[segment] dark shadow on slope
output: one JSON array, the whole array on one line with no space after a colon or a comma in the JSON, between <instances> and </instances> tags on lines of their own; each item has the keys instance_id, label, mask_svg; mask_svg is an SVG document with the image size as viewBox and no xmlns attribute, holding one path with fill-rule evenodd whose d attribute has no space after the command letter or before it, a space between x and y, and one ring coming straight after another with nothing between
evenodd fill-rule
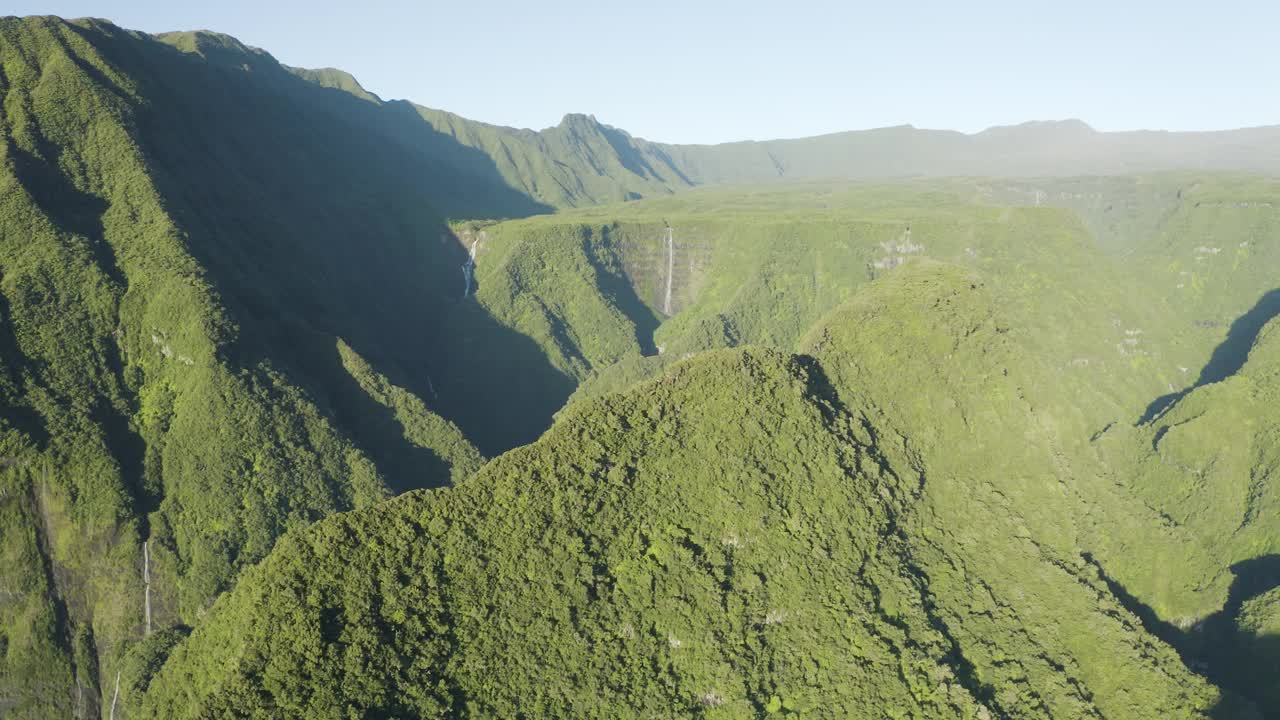
<instances>
[{"instance_id":1,"label":"dark shadow on slope","mask_svg":"<svg viewBox=\"0 0 1280 720\"><path fill-rule=\"evenodd\" d=\"M125 278L116 261L114 253L106 242L102 217L107 209L107 203L102 198L80 191L58 169L59 148L42 140L44 159L20 148L9 139L9 154L14 163L15 175L43 213L63 232L84 238L99 269L122 289L126 286Z\"/></svg>"},{"instance_id":2,"label":"dark shadow on slope","mask_svg":"<svg viewBox=\"0 0 1280 720\"><path fill-rule=\"evenodd\" d=\"M654 333L662 322L656 312L643 302L622 269L621 259L613 252L610 228L606 226L602 230L602 243L597 247L590 244L589 236L584 236L584 253L591 263L596 274L596 283L602 294L631 321L635 328L637 341L644 356L657 355L657 350L654 340Z\"/></svg>"},{"instance_id":3,"label":"dark shadow on slope","mask_svg":"<svg viewBox=\"0 0 1280 720\"><path fill-rule=\"evenodd\" d=\"M294 327L279 336L299 351L295 355L305 365L297 370L309 381L305 385L313 390L320 405L336 420L335 425L345 430L374 463L392 491L396 494L416 489L448 486L450 482L451 465L435 451L418 445L406 438L404 426L394 410L371 397L344 366L334 338L300 327Z\"/></svg>"},{"instance_id":4,"label":"dark shadow on slope","mask_svg":"<svg viewBox=\"0 0 1280 720\"><path fill-rule=\"evenodd\" d=\"M406 146L420 155L420 160L431 166L420 181L432 197L432 204L452 219L506 219L554 212L555 208L539 201L508 183L490 156L437 130L425 120L413 103L398 100L385 103L377 109L380 114L377 123L383 126L388 136L399 140ZM351 95L342 91L328 88L319 88L350 110L358 110L362 116L372 112L368 107L354 108L350 106Z\"/></svg>"},{"instance_id":5,"label":"dark shadow on slope","mask_svg":"<svg viewBox=\"0 0 1280 720\"><path fill-rule=\"evenodd\" d=\"M1226 337L1214 350L1209 360L1202 369L1195 383L1183 390L1161 396L1149 404L1137 424L1144 424L1154 419L1188 393L1199 387L1224 380L1239 371L1247 361L1248 355L1260 332L1269 321L1280 314L1280 289L1273 289L1263 295L1251 309L1233 322Z\"/></svg>"},{"instance_id":6,"label":"dark shadow on slope","mask_svg":"<svg viewBox=\"0 0 1280 720\"><path fill-rule=\"evenodd\" d=\"M263 132L256 149L271 157L287 156L323 128L341 130L325 153L373 151L367 162L384 164L379 171L402 174L411 188L423 192L429 204L452 218L497 219L550 212L554 209L510 185L489 155L433 128L408 101L374 103L346 91L314 83L284 68L266 52L252 52L225 36L202 34L196 42L200 55L148 36L127 36L119 29L103 25L93 30L70 25L103 56L141 83L142 95L151 100L186 100L192 123L177 125L170 114L174 107L158 106L155 111L169 122L163 127L152 127L141 139L146 140L160 128L179 135L220 122L232 121L229 131L247 123ZM359 174L349 179L348 190L359 190ZM308 178L294 176L289 185L307 185ZM197 135L184 139L198 143L202 138ZM198 163L188 169L203 170Z\"/></svg>"},{"instance_id":7,"label":"dark shadow on slope","mask_svg":"<svg viewBox=\"0 0 1280 720\"><path fill-rule=\"evenodd\" d=\"M20 395L23 391L23 377L22 368L28 365L28 360L20 349L14 331L12 310L7 296L0 292L0 366L0 371L6 375L4 385L15 394L0 409L5 420L28 437L35 445L38 450L43 451L49 444L51 437L43 417L28 405L22 404ZM4 277L0 273L0 281Z\"/></svg>"},{"instance_id":8,"label":"dark shadow on slope","mask_svg":"<svg viewBox=\"0 0 1280 720\"><path fill-rule=\"evenodd\" d=\"M1195 382L1196 387L1220 381L1239 371L1246 361L1252 347L1263 327L1273 318L1280 314L1280 289L1273 289L1262 296L1253 308L1233 322L1226 339L1216 348Z\"/></svg>"},{"instance_id":9,"label":"dark shadow on slope","mask_svg":"<svg viewBox=\"0 0 1280 720\"><path fill-rule=\"evenodd\" d=\"M551 364L541 347L530 338L495 322L479 303L469 300L459 304L448 313L448 324L440 338L449 345L440 349L441 360L437 399L441 413L457 424L484 456L493 457L512 448L532 442L542 435L576 388L577 382Z\"/></svg>"},{"instance_id":10,"label":"dark shadow on slope","mask_svg":"<svg viewBox=\"0 0 1280 720\"><path fill-rule=\"evenodd\" d=\"M1272 720L1280 718L1280 687L1276 684L1280 673L1280 637L1272 635L1259 637L1239 626L1242 608L1246 602L1280 586L1280 555L1266 555L1234 564L1231 569L1235 577L1223 610L1209 617L1193 629L1207 664L1208 678L1250 700L1261 710L1263 717Z\"/></svg>"},{"instance_id":11,"label":"dark shadow on slope","mask_svg":"<svg viewBox=\"0 0 1280 720\"><path fill-rule=\"evenodd\" d=\"M162 489L158 486L148 486L144 473L147 445L130 420L127 414L104 398L98 398L90 416L102 432L104 441L109 451L118 463L123 483L132 501L132 509L139 519L143 539L149 536L148 514L159 508L162 497Z\"/></svg>"},{"instance_id":12,"label":"dark shadow on slope","mask_svg":"<svg viewBox=\"0 0 1280 720\"><path fill-rule=\"evenodd\" d=\"M1161 415L1161 414L1189 392L1191 388L1163 395L1158 397L1147 406L1142 415L1135 424L1140 425L1146 424L1152 421Z\"/></svg>"},{"instance_id":13,"label":"dark shadow on slope","mask_svg":"<svg viewBox=\"0 0 1280 720\"><path fill-rule=\"evenodd\" d=\"M1186 630L1160 619L1154 610L1128 592L1124 586L1110 577L1094 558L1086 553L1082 557L1094 567L1118 601L1138 618L1146 630L1175 649L1188 669L1202 676L1224 690L1224 696L1210 714L1214 719L1260 717L1272 720L1280 717L1280 689L1274 680L1280 675L1280 636L1256 636L1239 628L1240 611L1246 602L1280 586L1280 555L1267 555L1240 562L1230 566L1234 579L1223 608Z\"/></svg>"},{"instance_id":14,"label":"dark shadow on slope","mask_svg":"<svg viewBox=\"0 0 1280 720\"><path fill-rule=\"evenodd\" d=\"M625 133L615 128L599 123L595 123L600 133L613 149L622 166L629 171L643 178L650 179L664 179L637 149L633 140ZM687 184L687 179L676 170L677 175Z\"/></svg>"},{"instance_id":15,"label":"dark shadow on slope","mask_svg":"<svg viewBox=\"0 0 1280 720\"><path fill-rule=\"evenodd\" d=\"M516 365L504 389L531 402L511 404L495 392L483 364L459 362L451 356L458 342L450 318L460 305L465 251L435 208L454 216L491 217L525 215L550 209L507 186L490 157L434 130L409 103L376 104L342 91L311 83L282 68L268 56L215 47L216 63L154 39L80 31L87 41L136 81L148 104L139 110L137 135L168 213L188 235L186 244L239 326L238 338L223 351L236 367L253 368L265 360L273 367L301 372L312 397L326 397L326 382L349 382L329 363L308 356L309 350L276 339L282 324L304 326L323 338L341 337L392 382L423 399L427 406L458 423L487 455L535 438L572 389L572 382L552 367L533 342L481 312L467 314L468 333L475 353ZM389 468L409 459L403 448L382 453ZM226 62L226 52L242 54L244 63ZM367 404L347 414L377 412ZM474 399L457 389L477 389Z\"/></svg>"},{"instance_id":16,"label":"dark shadow on slope","mask_svg":"<svg viewBox=\"0 0 1280 720\"><path fill-rule=\"evenodd\" d=\"M1110 577L1102 566L1091 554L1086 552L1080 556L1096 570L1099 576L1122 606L1138 617L1145 630L1178 651L1183 663L1193 670L1196 670L1195 658L1189 656L1185 641L1185 632L1178 627L1161 619L1155 611L1127 591L1123 585Z\"/></svg>"},{"instance_id":17,"label":"dark shadow on slope","mask_svg":"<svg viewBox=\"0 0 1280 720\"><path fill-rule=\"evenodd\" d=\"M15 176L40 209L63 234L81 239L85 242L95 269L102 273L121 297L128 290L128 281L118 262L114 248L108 243L102 218L109 206L104 199L78 189L60 168L61 148L36 135L39 156L19 148L10 139L8 151L14 163ZM145 536L147 529L146 515L160 506L159 488L147 488L144 478L145 443L129 419L129 410L106 396L98 395L90 412L94 422L102 431L105 444L119 465L123 483L128 491ZM116 380L119 392L126 392L124 380L125 366L118 343L112 338L101 343L102 359L108 371ZM30 433L41 445L44 441L36 431L37 425L29 416L19 412L19 428ZM77 64L92 72L94 78L101 82L108 82L101 72L77 58ZM6 328L7 337L0 338L0 342L10 343L11 331ZM6 299L1 307L8 318L9 309ZM17 353L16 341L12 341L13 352Z\"/></svg>"}]
</instances>

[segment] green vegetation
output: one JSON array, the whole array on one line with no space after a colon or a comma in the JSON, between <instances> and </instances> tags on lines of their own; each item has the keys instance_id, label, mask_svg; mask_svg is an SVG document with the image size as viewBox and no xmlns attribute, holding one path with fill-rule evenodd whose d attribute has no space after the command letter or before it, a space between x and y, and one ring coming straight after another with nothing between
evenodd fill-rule
<instances>
[{"instance_id":1,"label":"green vegetation","mask_svg":"<svg viewBox=\"0 0 1280 720\"><path fill-rule=\"evenodd\" d=\"M897 481L856 438L851 417L828 403L806 363L770 351L714 353L689 361L653 383L575 408L538 442L500 457L469 481L445 492L416 493L366 511L339 516L286 539L268 561L248 573L152 679L140 714L189 717L272 714L296 717L354 715L509 717L525 713L546 717L803 715L821 717L973 717L984 714L948 636L931 624L925 591L891 532Z\"/></svg>"},{"instance_id":2,"label":"green vegetation","mask_svg":"<svg viewBox=\"0 0 1280 720\"><path fill-rule=\"evenodd\" d=\"M827 318L805 341L827 372L843 404L857 409L891 464L918 486L919 504L901 526L912 541L913 554L936 590L936 608L979 675L998 688L996 698L1003 716L1175 717L1206 711L1206 700L1170 648L1158 646L1106 588L1093 559L1110 560L1109 537L1095 531L1095 524L1161 538L1163 549L1186 545L1184 538L1162 530L1158 517L1097 477L1074 432L1071 397L1056 394L1084 389L1045 381L1055 369L1045 368L1025 346L1032 340L1010 321L998 288L988 287L977 273L918 260L872 286Z\"/></svg>"},{"instance_id":3,"label":"green vegetation","mask_svg":"<svg viewBox=\"0 0 1280 720\"><path fill-rule=\"evenodd\" d=\"M638 301L657 317L665 315L666 227L672 227L676 258L670 318L657 327L653 351L637 348L617 362L589 363L569 408L651 377L689 354L729 345L770 344L818 356L848 408L860 407L878 438L895 438L894 445L874 444L920 479L916 556L931 577L951 588L934 601L974 666L987 677L1006 677L1012 688L1001 713L1139 716L1159 706L1169 715L1200 711L1229 716L1252 711L1233 694L1212 702L1181 693L1195 683L1184 673L1172 688L1150 678L1166 675L1169 662L1204 674L1208 655L1177 639L1177 632L1228 603L1229 563L1269 552L1261 543L1230 557L1150 499L1105 449L1160 396L1196 380L1189 368L1229 368L1246 331L1272 315L1265 273L1242 263L1217 270L1214 297L1223 315L1242 318L1235 330L1203 321L1204 308L1166 295L1168 257L1197 252L1179 217L1204 206L1203 194L1220 192L1200 177L1163 176L1141 180L1055 181L1039 185L1041 194L1070 207L990 207L996 196L1032 205L1035 183L928 182L894 188L822 185L762 190L703 190L663 199L489 226L486 233L527 243L522 258L588 246L616 260ZM1221 179L1234 193L1252 193L1254 205L1218 215L1218 232L1260 236L1269 182ZM521 285L520 301L551 305L579 273L571 262L541 262L541 280ZM640 323L561 316L564 337L589 337L607 330L628 337ZM1134 207L1118 220L1087 203L1113 189ZM1062 636L1062 613L1101 633ZM1227 687L1268 705L1260 688L1227 681ZM576 290L575 306L618 297ZM1224 411L1256 418L1247 405L1227 400ZM1213 506L1209 488L1188 507ZM1228 478L1249 478L1248 470L1225 468ZM488 272L507 273L504 262L494 260ZM525 337L542 337L515 319ZM1226 648L1236 648L1239 635L1226 635ZM1124 448L1149 446L1149 441L1125 441ZM484 281L476 298L489 305ZM1222 423L1208 421L1206 440ZM1228 672L1208 671L1219 683Z\"/></svg>"},{"instance_id":4,"label":"green vegetation","mask_svg":"<svg viewBox=\"0 0 1280 720\"><path fill-rule=\"evenodd\" d=\"M1279 717L1280 552L1277 436L1280 186L1272 179L1203 169L1274 171L1267 130L1187 135L1098 134L1077 121L995 129L974 136L899 128L798 140L699 147L651 144L579 114L541 132L495 127L371 94L344 71L289 68L230 37L204 31L148 36L94 20L0 18L0 715L17 717L616 716L962 718ZM932 178L875 185L851 180L906 173ZM978 173L1040 179L935 178Z\"/></svg>"},{"instance_id":5,"label":"green vegetation","mask_svg":"<svg viewBox=\"0 0 1280 720\"><path fill-rule=\"evenodd\" d=\"M368 365L338 350L340 336L393 378L419 366L431 329L389 323L385 308L419 308L427 317L449 297L431 288L443 285L443 261L459 254L449 243L421 244L421 236L439 238L448 229L404 192L377 194L397 186L395 175L366 176L365 198L347 190L365 148L344 148L342 126L316 121L311 135L299 137L288 116L256 102L271 90L242 82L244 71L186 57L169 46L98 23L75 25L54 19L0 20L0 65L3 69L0 162L0 302L6 487L4 539L6 590L0 635L5 650L3 703L29 716L91 716L109 699L125 646L147 633L145 594L150 593L150 630L195 624L241 569L263 558L281 533L334 512L373 504L399 489L443 484L476 468L480 459L451 425L405 399ZM400 437L362 432L369 407L388 406L405 429ZM382 238L375 252L351 246L360 229ZM265 154L249 142L270 146L274 135L296 138ZM397 463L411 448L435 463ZM305 196L283 181L286 177L308 178ZM148 545L150 586L143 587L143 542ZM257 107L264 115L243 118L235 108ZM219 87L242 102L213 100ZM294 165L280 165L280 150L293 152ZM330 281L342 272L353 279L342 287Z\"/></svg>"}]
</instances>

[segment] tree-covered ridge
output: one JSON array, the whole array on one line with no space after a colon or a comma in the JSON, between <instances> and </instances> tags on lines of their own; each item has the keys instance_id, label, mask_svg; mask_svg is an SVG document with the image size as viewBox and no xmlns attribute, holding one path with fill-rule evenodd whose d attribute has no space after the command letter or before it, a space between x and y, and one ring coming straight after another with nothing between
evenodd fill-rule
<instances>
[{"instance_id":1,"label":"tree-covered ridge","mask_svg":"<svg viewBox=\"0 0 1280 720\"><path fill-rule=\"evenodd\" d=\"M1277 258L1272 233L1280 201L1273 182L1257 178L1175 175L1136 179L924 183L900 188L819 186L781 190L698 191L667 199L593 209L533 222L586 224L602 248L605 236L643 236L662 273L664 225L674 226L677 239L699 231L717 242L693 300L657 329L655 340L678 354L632 355L587 377L573 401L633 384L689 352L745 342L777 342L812 325L812 315L795 309L819 299L817 288L857 294L873 277L884 276L879 310L844 324L866 335L882 321L884 335L847 353L869 367L863 383L880 389L881 406L915 399L921 405L895 421L903 434L936 447L938 463L956 473L1025 476L1029 486L996 491L1018 501L1018 512L1049 521L1030 535L1070 568L1058 581L1076 582L1081 574L1141 617L1144 625L1178 648L1186 665L1267 707L1271 701L1256 685L1228 682L1237 664L1222 657L1251 646L1249 666L1274 662L1256 654L1268 647L1236 632L1212 633L1217 650L1203 651L1195 634L1179 640L1182 631L1232 611L1242 576L1255 578L1257 571L1227 566L1264 559L1276 536L1265 511L1247 512L1246 502L1265 502L1266 450L1250 450L1267 436L1235 432L1230 463L1217 455L1221 428L1269 427L1260 404L1226 388L1244 386L1244 380L1221 381L1239 367L1255 334L1277 311L1268 270ZM880 243L919 250L898 255L941 259L970 270L1005 328L1003 368L983 354L957 355L950 342L903 332L945 308L924 302L936 297L911 266L882 269L875 264L890 254ZM1200 447L1216 449L1188 466L1181 513L1166 512L1167 466L1131 471L1125 457L1153 446L1151 438L1119 442L1123 450L1112 454L1109 443L1183 389L1199 386L1190 397L1220 395L1185 416L1216 408L1198 427ZM1209 525L1205 539L1185 515L1212 516L1237 506L1253 520L1247 531ZM980 380L1000 370L1020 378L1014 390L996 392ZM822 280L816 252L832 267L844 242L847 267ZM661 305L647 278L632 281L650 308ZM984 398L945 427L937 406L965 408ZM855 228L877 222L888 238L858 238ZM676 298L690 286L682 269L676 273ZM1051 684L1062 675L1051 663L1040 672ZM678 327L714 327L714 333L676 333ZM939 396L944 378L955 376L956 390ZM678 269L691 257L676 242ZM713 305L715 283L723 283L722 305ZM1207 477L1223 487L1222 508ZM987 428L976 443L965 427ZM738 318L779 318L754 326ZM873 363L889 347L900 356ZM1022 581L1013 571L995 585ZM1021 402L1033 411L1028 417L1015 410ZM1233 544L1248 551L1221 552ZM1063 493L1039 494L1057 485Z\"/></svg>"},{"instance_id":2,"label":"tree-covered ridge","mask_svg":"<svg viewBox=\"0 0 1280 720\"><path fill-rule=\"evenodd\" d=\"M506 324L537 340L550 356L574 350L574 337L638 335L635 343L614 343L608 353L583 353L583 361L567 371L585 395L621 387L688 353L741 344L761 344L790 349L816 322L867 283L914 257L930 258L977 269L999 290L1001 302L1018 309L1018 320L1036 353L1056 358L1058 375L1107 387L1095 397L1090 419L1098 428L1146 405L1150 397L1181 377L1178 368L1213 346L1207 337L1197 346L1163 354L1122 351L1130 328L1147 333L1146 344L1170 347L1166 340L1183 331L1161 302L1149 302L1145 276L1135 278L1122 260L1099 248L1078 216L1062 208L997 205L960 182L897 186L820 185L774 189L696 190L672 197L575 211L488 226L489 244L537 265L522 268L518 282L510 277L513 265L480 249L476 300ZM561 341L507 310L511 297L548 307L602 303L616 307L617 321L556 313ZM595 257L597 284L582 283L585 261L570 261L570 252Z\"/></svg>"},{"instance_id":3,"label":"tree-covered ridge","mask_svg":"<svg viewBox=\"0 0 1280 720\"><path fill-rule=\"evenodd\" d=\"M1215 132L1098 132L1078 119L1052 122L1029 122L1014 126L994 127L975 134L901 126L836 133L806 138L725 143L717 145L659 145L690 180L699 185L763 183L790 180L872 179L928 177L1061 177L1088 175L1115 175L1188 169L1202 171L1234 170L1274 174L1280 167L1280 125Z\"/></svg>"},{"instance_id":4,"label":"tree-covered ridge","mask_svg":"<svg viewBox=\"0 0 1280 720\"><path fill-rule=\"evenodd\" d=\"M566 115L559 125L538 132L489 125L401 100L385 101L364 89L352 75L332 68L314 70L281 66L267 52L246 46L230 36L205 31L164 33L156 39L213 64L255 74L242 80L298 96L311 94L319 112L341 112L354 131L388 137L424 161L412 183L429 189L433 204L444 214L459 219L520 216L560 207L575 207L666 194L692 185L659 147L583 115ZM296 78L335 92L324 94L309 93L297 87Z\"/></svg>"},{"instance_id":5,"label":"tree-covered ridge","mask_svg":"<svg viewBox=\"0 0 1280 720\"><path fill-rule=\"evenodd\" d=\"M270 559L247 575L153 678L130 678L130 688L150 688L127 701L143 715L206 717L265 714L285 717L355 715L604 717L635 716L990 717L973 695L971 671L933 620L922 578L909 565L893 519L906 492L843 410L830 404L819 370L802 359L764 351L725 351L690 360L648 385L578 406L539 441L498 458L469 480L446 491L412 494L368 510L335 518L287 538Z\"/></svg>"},{"instance_id":6,"label":"tree-covered ridge","mask_svg":"<svg viewBox=\"0 0 1280 720\"><path fill-rule=\"evenodd\" d=\"M695 184L781 177L1053 168L1131 168L1116 139L1073 123L940 138L905 129L839 138L687 150L648 144L580 115L542 132L497 128L371 95L343 71L284 68L267 53L210 31L147 36L98 21L0 18L0 716L337 715L345 704L370 715L640 714L1041 717L1246 717L1280 707L1272 682L1277 661L1274 403L1280 186L1266 178L1193 172L1117 177L921 180L884 186L845 182L689 189ZM1269 130L1219 136L1158 138L1150 162L1267 169Z\"/></svg>"},{"instance_id":7,"label":"tree-covered ridge","mask_svg":"<svg viewBox=\"0 0 1280 720\"><path fill-rule=\"evenodd\" d=\"M636 138L587 114L568 114L556 125L538 131L497 126L404 101L384 101L361 87L357 79L338 69L282 68L305 80L367 101L357 121L364 129L390 132L433 159L440 168L482 195L480 200L436 186L437 206L455 219L524 215L542 208L571 208L669 195L695 186L718 185L736 186L781 182L954 177L1032 177L1113 176L1173 171L1237 171L1272 174L1280 170L1280 126L1213 132L1098 132L1079 120L1027 123L968 134L903 126L837 133L806 138L695 145L664 144ZM227 65L279 70L270 55L217 32L161 34L163 41ZM418 181L433 184L431 176Z\"/></svg>"},{"instance_id":8,"label":"tree-covered ridge","mask_svg":"<svg viewBox=\"0 0 1280 720\"><path fill-rule=\"evenodd\" d=\"M1264 269L1274 249L1253 226L1270 221L1264 210L1273 190L1265 180L1164 176L1143 180L1114 218L1074 181L1035 183L924 183L911 187L818 186L780 190L699 191L674 197L486 227L496 255L481 255L477 301L545 348L549 357L576 350L579 338L619 336L625 356L598 355L573 370L582 383L570 403L633 385L692 352L748 342L792 346L821 355L804 335L840 302L839 327L859 329L845 354L867 370L856 382L840 382L881 411L881 437L910 438L921 476L986 478L993 508L1013 503L1009 523L974 524L990 512L963 483L935 481L924 498L951 510L924 515L922 537L933 537L941 515L957 525L929 544L948 567L960 561L947 549L961 527L978 535L969 562L981 569L988 555L1009 556L1011 569L991 573L968 570L996 597L1055 567L1033 600L996 602L1011 609L1002 621L984 627L984 611L952 610L957 628L976 627L971 643L1056 616L1059 597L1079 604L1073 616L1108 616L1123 606L1134 612L1113 636L1068 642L1027 631L1021 646L1006 638L997 657L1053 658L1031 666L1001 661L987 669L1028 674L1035 699L1025 707L1136 713L1151 707L1209 708L1209 700L1177 699L1187 678L1163 686L1133 677L1179 659L1165 647L1150 644L1148 606L1171 622L1208 614L1227 601L1232 576L1192 531L1171 524L1098 456L1089 439L1136 421L1152 399L1186 379L1185 366L1212 366L1238 340L1201 321L1203 308L1164 293L1184 254L1196 255L1195 237L1177 220L1182 214L1205 210L1205 195L1225 192L1255 195L1249 207L1219 208L1218 233L1250 235L1258 266L1195 261L1223 314L1244 312L1266 282ZM506 309L506 297L539 307L611 307L610 315L553 314L558 333L543 332ZM605 282L578 284L591 254L621 269L625 292L604 292ZM981 287L978 320L950 317L949 288ZM660 319L651 348L627 346L649 317ZM1060 683L1074 676L1083 687L1111 679L1110 690L1089 699ZM1108 222L1144 232L1122 232L1099 244L1088 231ZM672 317L663 320L664 274L675 266ZM1030 532L1030 553L1007 554L1008 537ZM987 316L999 332L970 336ZM1227 697L1214 712L1246 711ZM1045 207L993 206L996 201L1033 206L1038 189ZM988 385L994 377L1016 377L1005 387ZM1099 182L1108 193L1125 180ZM1145 696L1129 688L1163 688ZM674 263L665 244L671 228ZM1132 220L1156 213L1162 221Z\"/></svg>"},{"instance_id":9,"label":"tree-covered ridge","mask_svg":"<svg viewBox=\"0 0 1280 720\"><path fill-rule=\"evenodd\" d=\"M693 186L663 147L631 136L623 130L601 123L593 116L567 114L558 125L535 132L491 125L466 119L451 113L414 105L414 109L431 128L465 147L477 149L492 159L504 180L530 197L557 208L578 207L664 195Z\"/></svg>"},{"instance_id":10,"label":"tree-covered ridge","mask_svg":"<svg viewBox=\"0 0 1280 720\"><path fill-rule=\"evenodd\" d=\"M1280 663L1280 648L1276 642L1276 588L1280 583L1280 537L1274 523L1280 492L1275 477L1280 457L1276 412L1277 374L1280 370L1280 320L1273 319L1260 327L1246 316L1236 325L1252 344L1247 356L1235 359L1224 378L1208 380L1186 391L1146 423L1110 432L1099 441L1112 470L1172 523L1194 537L1200 550L1192 564L1183 560L1178 572L1212 578L1215 591L1207 603L1202 594L1160 580L1168 571L1152 577L1144 573L1119 574L1128 587L1160 611L1165 638L1214 681L1255 700L1265 711L1273 713L1280 702L1274 686L1275 670Z\"/></svg>"},{"instance_id":11,"label":"tree-covered ridge","mask_svg":"<svg viewBox=\"0 0 1280 720\"><path fill-rule=\"evenodd\" d=\"M628 391L574 404L539 442L504 455L454 489L410 496L321 524L290 539L240 584L152 678L154 662L127 684L147 713L220 716L262 708L291 717L354 706L358 713L503 716L533 708L543 715L762 714L788 710L816 716L939 717L957 707L987 717L1166 717L1247 716L1250 706L1216 692L1145 628L1099 569L1111 550L1095 525L1161 533L1159 518L1099 477L1081 476L1095 467L1063 465L1066 447L1053 418L1060 402L1033 395L1037 369L1015 366L1020 350L980 278L958 267L915 261L857 293L806 339L820 362L762 351L705 352ZM804 647L804 689L774 677ZM851 640L858 649L840 666L825 648ZM901 675L880 666L887 643L896 647ZM813 564L858 578L832 584ZM835 611L845 630L824 629L825 612ZM795 624L814 634L781 638ZM678 659L687 649L702 652L688 665ZM354 556L360 575L340 565ZM739 662L768 671L753 676ZM1025 445L1008 434L1023 428Z\"/></svg>"},{"instance_id":12,"label":"tree-covered ridge","mask_svg":"<svg viewBox=\"0 0 1280 720\"><path fill-rule=\"evenodd\" d=\"M1051 370L1027 347L1029 336L999 301L999 291L974 271L922 260L910 263L865 289L823 321L802 344L820 361L843 405L856 409L889 461L920 494L915 510L900 521L918 563L930 580L938 615L948 626L979 679L993 687L993 701L1004 717L1175 717L1207 712L1220 702L1205 684L1188 671L1173 650L1155 640L1109 587L1099 568L1117 559L1111 534L1123 529L1123 537L1146 537L1156 547L1204 561L1186 536L1165 529L1158 515L1109 482L1082 446L1076 407L1088 405L1085 386L1049 381Z\"/></svg>"},{"instance_id":13,"label":"tree-covered ridge","mask_svg":"<svg viewBox=\"0 0 1280 720\"><path fill-rule=\"evenodd\" d=\"M299 135L279 109L293 103L242 81L245 69L185 55L169 46L101 23L0 19L0 186L0 362L3 366L5 509L5 585L27 590L3 599L3 707L24 716L89 716L108 711L120 657L131 642L174 625L194 624L241 569L264 556L281 533L337 511L370 505L403 488L444 484L478 465L478 455L452 426L387 382L431 345L429 327L411 330L383 321L389 307L415 308L427 318L449 296L421 279L455 274L456 244L416 191L381 192L400 185L395 171L359 170L360 152L390 158L397 148L377 142L350 149L332 141L345 129L330 114ZM380 404L406 428L403 436L373 438L356 430ZM435 464L394 462L412 448L437 458ZM339 348L338 336L375 362L356 362ZM352 195L345 181L364 179L366 196ZM362 227L374 241L352 244ZM270 152L246 151L265 141Z\"/></svg>"}]
</instances>

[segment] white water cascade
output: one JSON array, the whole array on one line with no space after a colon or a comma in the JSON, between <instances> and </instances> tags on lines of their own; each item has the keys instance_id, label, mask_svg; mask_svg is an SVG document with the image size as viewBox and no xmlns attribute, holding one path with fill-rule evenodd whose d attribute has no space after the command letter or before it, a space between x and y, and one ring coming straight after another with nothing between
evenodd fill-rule
<instances>
[{"instance_id":1,"label":"white water cascade","mask_svg":"<svg viewBox=\"0 0 1280 720\"><path fill-rule=\"evenodd\" d=\"M467 261L463 264L462 269L464 280L464 288L463 299L467 298L471 294L476 253L479 237L471 242Z\"/></svg>"},{"instance_id":2,"label":"white water cascade","mask_svg":"<svg viewBox=\"0 0 1280 720\"><path fill-rule=\"evenodd\" d=\"M114 693L110 707L109 720L114 720L115 710L119 695L121 671L118 671L116 676Z\"/></svg>"},{"instance_id":3,"label":"white water cascade","mask_svg":"<svg viewBox=\"0 0 1280 720\"><path fill-rule=\"evenodd\" d=\"M673 230L669 225L666 229L665 241L667 252L667 269L665 293L663 308L663 313L669 316L671 315L672 280L674 264Z\"/></svg>"},{"instance_id":4,"label":"white water cascade","mask_svg":"<svg viewBox=\"0 0 1280 720\"><path fill-rule=\"evenodd\" d=\"M149 569L149 541L144 541L143 545L144 555L144 605L145 627L145 634L148 635L152 632L152 614L150 588L151 583Z\"/></svg>"}]
</instances>

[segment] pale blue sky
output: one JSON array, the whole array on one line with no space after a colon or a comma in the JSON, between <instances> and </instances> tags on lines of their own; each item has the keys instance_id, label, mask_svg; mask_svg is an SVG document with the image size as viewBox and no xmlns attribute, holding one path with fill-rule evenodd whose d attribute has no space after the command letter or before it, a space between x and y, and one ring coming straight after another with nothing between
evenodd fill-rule
<instances>
[{"instance_id":1,"label":"pale blue sky","mask_svg":"<svg viewBox=\"0 0 1280 720\"><path fill-rule=\"evenodd\" d=\"M1028 120L1078 117L1101 129L1212 129L1280 123L1280 8L1267 0L1153 1L956 2L684 1L532 0L525 2L448 2L285 0L190 2L182 0L8 1L0 13L106 17L126 27L150 31L203 28L227 32L293 66L344 68L383 98L403 98L491 123L538 128L554 125L565 112L584 112L641 137L668 142L706 142L783 137L901 124L969 131Z\"/></svg>"}]
</instances>

